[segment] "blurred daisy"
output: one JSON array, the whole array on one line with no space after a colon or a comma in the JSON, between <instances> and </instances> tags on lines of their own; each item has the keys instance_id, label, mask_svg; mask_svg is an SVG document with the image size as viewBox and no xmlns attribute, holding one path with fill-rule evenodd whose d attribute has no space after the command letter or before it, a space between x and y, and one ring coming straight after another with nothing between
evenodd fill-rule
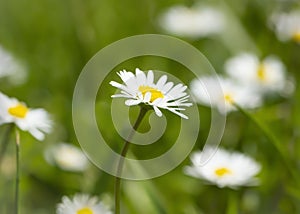
<instances>
[{"instance_id":1,"label":"blurred daisy","mask_svg":"<svg viewBox=\"0 0 300 214\"><path fill-rule=\"evenodd\" d=\"M97 197L90 197L89 195L81 194L77 194L72 198L74 199L71 199L65 196L62 199L62 203L58 204L56 213L59 214L112 214L112 212L108 210L108 209L103 203L99 202Z\"/></svg>"},{"instance_id":2,"label":"blurred daisy","mask_svg":"<svg viewBox=\"0 0 300 214\"><path fill-rule=\"evenodd\" d=\"M261 168L260 164L251 158L241 153L233 152L229 152L220 148L215 151L211 148L208 148L203 151L194 153L191 157L192 165L193 166L189 166L184 169L185 173L189 175L194 177L203 179L222 188L227 186L233 188L240 186L249 186L258 184L258 180L254 176L258 174ZM205 164L201 164L204 157L205 158L209 159Z\"/></svg>"},{"instance_id":3,"label":"blurred daisy","mask_svg":"<svg viewBox=\"0 0 300 214\"><path fill-rule=\"evenodd\" d=\"M57 165L60 168L67 171L80 172L84 171L88 166L89 162L88 160L82 151L82 150L77 147L70 144L64 143L60 143L48 148L45 152L45 158L47 162L53 165Z\"/></svg>"},{"instance_id":4,"label":"blurred daisy","mask_svg":"<svg viewBox=\"0 0 300 214\"><path fill-rule=\"evenodd\" d=\"M271 21L274 26L275 32L278 38L282 41L293 40L296 42L300 43L300 10L296 10L289 13L281 13L275 14L271 17Z\"/></svg>"},{"instance_id":5,"label":"blurred daisy","mask_svg":"<svg viewBox=\"0 0 300 214\"><path fill-rule=\"evenodd\" d=\"M228 75L236 80L242 84L246 84L250 85L255 88L260 92L281 92L284 90L287 83L285 68L282 62L278 59L274 57L268 57L261 61L255 55L247 53L243 53L228 60L225 64L225 70Z\"/></svg>"},{"instance_id":6,"label":"blurred daisy","mask_svg":"<svg viewBox=\"0 0 300 214\"><path fill-rule=\"evenodd\" d=\"M216 9L211 7L203 7L197 6L190 8L183 6L174 6L169 9L160 17L159 21L162 28L166 31L172 34L179 36L195 38L204 37L209 35L218 33L222 31L224 27L224 17L222 13Z\"/></svg>"},{"instance_id":7,"label":"blurred daisy","mask_svg":"<svg viewBox=\"0 0 300 214\"><path fill-rule=\"evenodd\" d=\"M9 77L12 83L16 83L17 84L22 83L25 81L26 77L26 73L24 68L13 56L0 46L0 78L5 77Z\"/></svg>"},{"instance_id":8,"label":"blurred daisy","mask_svg":"<svg viewBox=\"0 0 300 214\"><path fill-rule=\"evenodd\" d=\"M196 98L196 100L200 103L208 106L215 107L222 113L226 113L232 111L236 109L233 104L233 102L244 108L251 109L260 106L262 102L261 96L254 91L251 87L244 86L236 83L235 81L221 77L204 76L198 79L192 80L190 87L192 92Z\"/></svg>"},{"instance_id":9,"label":"blurred daisy","mask_svg":"<svg viewBox=\"0 0 300 214\"><path fill-rule=\"evenodd\" d=\"M30 109L23 103L14 98L10 98L0 92L0 125L8 123L13 123L17 125L20 129L24 131L28 131L32 136L41 141L44 139L45 135L44 133L50 133L51 129L52 122L47 112L43 109Z\"/></svg>"},{"instance_id":10,"label":"blurred daisy","mask_svg":"<svg viewBox=\"0 0 300 214\"><path fill-rule=\"evenodd\" d=\"M186 109L181 107L188 107L193 104L187 102L189 95L184 91L188 88L181 83L174 86L174 82L167 82L167 75L162 75L155 85L154 80L154 75L152 70L148 71L147 75L142 71L137 68L135 74L131 72L127 72L126 70L120 71L118 74L124 83L125 84L121 84L111 80L110 84L113 86L120 89L122 93L111 96L114 98L119 97L129 98L124 103L129 106L138 105L142 103L152 106L158 116L161 117L162 115L160 108L168 110L178 115L183 118L187 119L188 117L180 112Z\"/></svg>"}]
</instances>

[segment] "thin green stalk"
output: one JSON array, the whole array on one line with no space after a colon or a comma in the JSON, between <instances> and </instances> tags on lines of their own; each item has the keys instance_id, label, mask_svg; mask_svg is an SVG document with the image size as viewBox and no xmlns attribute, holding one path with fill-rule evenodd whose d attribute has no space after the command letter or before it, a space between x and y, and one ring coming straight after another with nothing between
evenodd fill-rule
<instances>
[{"instance_id":1,"label":"thin green stalk","mask_svg":"<svg viewBox=\"0 0 300 214\"><path fill-rule=\"evenodd\" d=\"M119 160L117 168L117 174L115 180L115 214L120 214L120 206L121 182L121 176L123 168L125 158L129 149L130 143L135 132L141 123L142 120L146 114L148 110L146 107L141 106L140 109L140 111L137 119L133 127L133 128L124 144L123 148L122 148L120 160Z\"/></svg>"},{"instance_id":2,"label":"thin green stalk","mask_svg":"<svg viewBox=\"0 0 300 214\"><path fill-rule=\"evenodd\" d=\"M264 134L273 145L281 156L283 160L284 163L296 180L298 177L298 176L295 172L294 168L290 164L290 159L288 155L287 150L285 147L283 147L281 143L278 139L268 127L263 123L252 115L237 104L235 103L232 104L242 113L254 123Z\"/></svg>"},{"instance_id":3,"label":"thin green stalk","mask_svg":"<svg viewBox=\"0 0 300 214\"><path fill-rule=\"evenodd\" d=\"M19 159L20 151L20 137L19 132L16 127L16 170L15 191L15 214L18 214L19 212L19 183L20 165L19 167L20 163Z\"/></svg>"},{"instance_id":4,"label":"thin green stalk","mask_svg":"<svg viewBox=\"0 0 300 214\"><path fill-rule=\"evenodd\" d=\"M226 214L237 214L239 213L238 209L239 201L238 201L239 199L237 195L237 192L235 192L232 190L230 190L229 193L227 207Z\"/></svg>"},{"instance_id":5,"label":"thin green stalk","mask_svg":"<svg viewBox=\"0 0 300 214\"><path fill-rule=\"evenodd\" d=\"M1 166L3 158L7 148L11 134L12 130L13 130L14 124L9 124L4 134L4 135L3 139L1 143L0 158L0 166Z\"/></svg>"}]
</instances>

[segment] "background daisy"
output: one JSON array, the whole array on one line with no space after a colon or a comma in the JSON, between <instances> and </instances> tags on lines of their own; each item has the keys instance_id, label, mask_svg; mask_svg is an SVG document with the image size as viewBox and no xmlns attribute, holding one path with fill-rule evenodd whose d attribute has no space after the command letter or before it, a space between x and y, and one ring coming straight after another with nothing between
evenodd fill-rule
<instances>
[{"instance_id":1,"label":"background daisy","mask_svg":"<svg viewBox=\"0 0 300 214\"><path fill-rule=\"evenodd\" d=\"M112 213L103 203L99 201L97 197L90 197L89 195L81 194L77 194L71 199L66 196L63 197L61 203L57 205L57 209L56 213L59 214L112 214Z\"/></svg>"},{"instance_id":2,"label":"background daisy","mask_svg":"<svg viewBox=\"0 0 300 214\"><path fill-rule=\"evenodd\" d=\"M193 80L190 85L191 90L196 99L199 103L207 106L216 108L222 113L226 113L237 109L233 105L234 102L244 108L250 109L255 108L261 105L262 100L260 95L255 92L252 87L245 86L238 83L230 79L219 77L220 78L209 76L204 76L200 78Z\"/></svg>"},{"instance_id":3,"label":"background daisy","mask_svg":"<svg viewBox=\"0 0 300 214\"><path fill-rule=\"evenodd\" d=\"M52 127L52 122L48 113L43 109L30 109L23 103L14 98L10 98L2 93L0 93L0 124L13 123L17 125L20 129L24 131L28 131L33 137L40 141L44 140L45 134L50 132Z\"/></svg>"},{"instance_id":4,"label":"background daisy","mask_svg":"<svg viewBox=\"0 0 300 214\"><path fill-rule=\"evenodd\" d=\"M22 66L20 62L16 60L13 56L0 45L0 78L5 77L9 77L10 83L19 84L24 83L27 77L27 74L24 67Z\"/></svg>"},{"instance_id":5,"label":"background daisy","mask_svg":"<svg viewBox=\"0 0 300 214\"><path fill-rule=\"evenodd\" d=\"M278 38L283 41L292 40L298 43L300 43L300 10L295 10L288 13L283 13L285 12L280 13L276 13L272 15L271 20L272 24L274 27L275 32Z\"/></svg>"},{"instance_id":6,"label":"background daisy","mask_svg":"<svg viewBox=\"0 0 300 214\"><path fill-rule=\"evenodd\" d=\"M47 161L49 163L57 166L63 170L75 172L81 172L87 169L89 162L87 158L84 154L81 149L71 144L64 143L60 143L52 146L46 149L45 154L45 158Z\"/></svg>"},{"instance_id":7,"label":"background daisy","mask_svg":"<svg viewBox=\"0 0 300 214\"><path fill-rule=\"evenodd\" d=\"M202 6L196 6L189 8L184 6L178 5L179 6L174 6L170 8L162 14L159 20L160 26L167 32L179 36L185 37L196 38L203 37L218 33L222 31L224 27L224 15L218 10L212 7Z\"/></svg>"},{"instance_id":8,"label":"background daisy","mask_svg":"<svg viewBox=\"0 0 300 214\"><path fill-rule=\"evenodd\" d=\"M225 70L228 75L234 79L242 84L250 85L259 92L265 93L268 92L282 92L285 88L287 81L285 67L281 61L277 58L272 56L267 57L263 60L259 60L259 59L256 55L248 53L242 53L229 59L225 62Z\"/></svg>"},{"instance_id":9,"label":"background daisy","mask_svg":"<svg viewBox=\"0 0 300 214\"><path fill-rule=\"evenodd\" d=\"M219 148L216 151L212 148L207 148L203 151L194 153L191 157L192 165L185 168L185 173L194 177L202 179L216 185L221 188L226 187L230 187L234 188L240 186L257 185L257 179L253 177L258 174L261 168L261 166L256 161L249 157L244 154L236 152L229 152L223 149Z\"/></svg>"}]
</instances>

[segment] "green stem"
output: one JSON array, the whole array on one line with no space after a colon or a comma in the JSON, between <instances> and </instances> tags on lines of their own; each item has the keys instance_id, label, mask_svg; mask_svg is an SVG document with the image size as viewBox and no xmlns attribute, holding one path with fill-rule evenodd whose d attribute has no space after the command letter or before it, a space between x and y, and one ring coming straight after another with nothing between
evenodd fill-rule
<instances>
[{"instance_id":1,"label":"green stem","mask_svg":"<svg viewBox=\"0 0 300 214\"><path fill-rule=\"evenodd\" d=\"M278 139L273 133L267 126L252 115L237 104L235 103L232 104L242 113L254 123L264 134L273 145L281 156L282 158L284 163L296 180L298 177L297 173L296 175L295 172L294 167L289 164L291 163L287 160L290 160L289 155L288 157L287 149L283 147L281 143Z\"/></svg>"},{"instance_id":2,"label":"green stem","mask_svg":"<svg viewBox=\"0 0 300 214\"><path fill-rule=\"evenodd\" d=\"M121 152L121 156L118 163L117 170L117 174L115 180L115 214L120 214L120 206L121 180L121 176L123 168L124 162L126 156L130 145L130 141L131 141L134 134L137 129L141 123L142 120L146 114L148 110L147 108L141 106L140 109L140 111L137 119L134 125L132 130L129 135L127 139L124 143L124 145Z\"/></svg>"},{"instance_id":3,"label":"green stem","mask_svg":"<svg viewBox=\"0 0 300 214\"><path fill-rule=\"evenodd\" d=\"M3 139L1 143L0 158L0 166L1 168L2 161L4 157L4 155L6 151L8 145L12 130L14 126L14 124L9 124L5 133L4 132L4 136Z\"/></svg>"},{"instance_id":4,"label":"green stem","mask_svg":"<svg viewBox=\"0 0 300 214\"><path fill-rule=\"evenodd\" d=\"M226 214L236 214L240 213L238 211L238 203L239 205L238 197L236 192L232 192L234 191L232 190L229 191L228 201Z\"/></svg>"},{"instance_id":5,"label":"green stem","mask_svg":"<svg viewBox=\"0 0 300 214\"><path fill-rule=\"evenodd\" d=\"M20 151L20 138L19 133L16 127L16 170L15 191L15 214L18 214L19 212L19 177L20 169L19 171L20 165L19 167L20 163L19 159Z\"/></svg>"}]
</instances>

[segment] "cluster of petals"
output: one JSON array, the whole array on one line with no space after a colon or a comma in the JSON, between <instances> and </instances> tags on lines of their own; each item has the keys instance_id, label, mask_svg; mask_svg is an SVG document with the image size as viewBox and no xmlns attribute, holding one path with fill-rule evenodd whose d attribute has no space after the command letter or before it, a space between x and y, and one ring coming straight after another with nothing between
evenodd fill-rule
<instances>
[{"instance_id":1,"label":"cluster of petals","mask_svg":"<svg viewBox=\"0 0 300 214\"><path fill-rule=\"evenodd\" d=\"M138 105L142 103L148 105L152 106L158 116L161 117L162 113L160 109L165 109L170 111L178 115L183 118L187 119L188 117L180 112L185 110L184 106L185 107L189 107L193 104L188 102L189 95L185 92L188 87L180 83L176 85L172 82L167 82L167 76L165 75L161 76L157 82L158 83L154 83L154 75L153 71L149 70L146 75L144 72L137 68L135 74L129 71L124 70L119 72L118 74L121 79L124 83L120 83L113 81L110 82L111 85L121 90L119 94L112 95L113 98L120 97L127 98L125 104L129 106Z\"/></svg>"}]
</instances>

